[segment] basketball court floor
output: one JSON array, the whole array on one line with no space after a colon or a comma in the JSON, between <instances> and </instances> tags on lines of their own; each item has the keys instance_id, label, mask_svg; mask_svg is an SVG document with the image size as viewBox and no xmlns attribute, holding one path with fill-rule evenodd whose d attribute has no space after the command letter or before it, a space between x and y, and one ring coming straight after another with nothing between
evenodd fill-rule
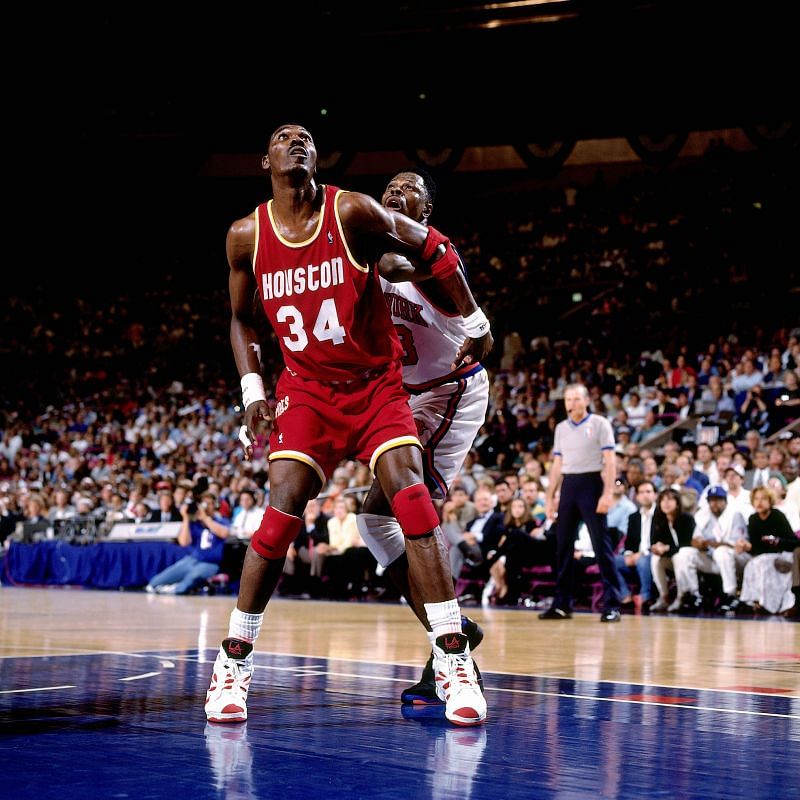
<instances>
[{"instance_id":1,"label":"basketball court floor","mask_svg":"<svg viewBox=\"0 0 800 800\"><path fill-rule=\"evenodd\" d=\"M258 648L247 724L227 726L207 724L202 708L212 663L235 599L228 597L167 597L128 592L3 587L0 592L0 798L209 798L245 800L281 797L382 800L428 798L462 800L617 798L769 798L773 800L800 798L800 626L784 619L767 620L625 616L621 624L601 625L596 614L577 614L572 620L543 622L530 610L464 609L484 626L486 637L475 654L484 676L490 716L481 728L456 728L445 722L441 708L406 709L397 701L401 689L417 680L427 654L427 639L409 610L399 604L318 602L277 599L270 604Z\"/></svg>"}]
</instances>

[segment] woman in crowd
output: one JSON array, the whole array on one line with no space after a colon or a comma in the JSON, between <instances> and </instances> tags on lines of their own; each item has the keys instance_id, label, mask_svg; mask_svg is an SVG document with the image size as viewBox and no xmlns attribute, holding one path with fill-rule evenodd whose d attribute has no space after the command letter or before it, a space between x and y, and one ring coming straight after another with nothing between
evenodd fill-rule
<instances>
[{"instance_id":1,"label":"woman in crowd","mask_svg":"<svg viewBox=\"0 0 800 800\"><path fill-rule=\"evenodd\" d=\"M665 488L658 495L656 512L654 512L651 533L651 551L653 555L651 562L652 575L659 592L659 599L651 606L651 611L676 611L680 609L686 588L678 582L676 598L669 606L667 600L669 587L666 570L673 569L672 559L681 548L690 546L695 526L694 516L683 511L679 492L671 488Z\"/></svg>"},{"instance_id":2,"label":"woman in crowd","mask_svg":"<svg viewBox=\"0 0 800 800\"><path fill-rule=\"evenodd\" d=\"M773 614L787 611L795 605L795 597L792 591L792 577L793 551L800 546L800 539L794 534L784 514L775 507L775 497L771 489L759 486L751 493L751 501L755 511L748 520L748 531L749 541L741 540L737 545L737 552L749 552L753 557L745 568L740 598L741 602Z\"/></svg>"},{"instance_id":3,"label":"woman in crowd","mask_svg":"<svg viewBox=\"0 0 800 800\"><path fill-rule=\"evenodd\" d=\"M533 543L532 534L536 526L528 504L524 499L518 497L512 499L504 520L504 528L496 547L486 553L486 557L491 579L487 586L489 590L486 594L487 599L492 599L497 605L517 605L521 564L517 556L528 550ZM509 573L509 560L513 572Z\"/></svg>"}]
</instances>

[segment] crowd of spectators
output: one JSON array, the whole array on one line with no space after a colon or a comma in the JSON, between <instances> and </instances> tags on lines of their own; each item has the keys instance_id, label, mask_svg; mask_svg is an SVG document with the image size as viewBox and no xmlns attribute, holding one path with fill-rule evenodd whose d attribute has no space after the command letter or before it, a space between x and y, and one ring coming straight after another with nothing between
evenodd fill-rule
<instances>
[{"instance_id":1,"label":"crowd of spectators","mask_svg":"<svg viewBox=\"0 0 800 800\"><path fill-rule=\"evenodd\" d=\"M800 331L796 311L787 300L798 279L781 259L779 229L788 218L777 175L711 161L704 169L642 174L615 182L536 192L512 215L503 209L452 225L477 297L493 321L498 347L487 364L492 381L489 412L458 482L470 505L486 490L514 528L543 536L541 506L555 425L563 416L562 394L566 383L580 381L589 386L593 411L611 419L618 447L620 476L634 497L640 480L691 489L695 470L727 486L725 457L746 472L757 467L764 441L800 418ZM255 516L270 501L265 431L255 448L253 461L244 462L236 434L240 420L238 381L229 348L227 290L187 291L181 280L165 278L159 285L107 296L89 295L67 298L38 290L11 297L0 313L0 362L8 379L0 405L0 538L6 545L22 521L90 520L98 536L108 532L116 521L151 519L175 492L176 511L188 493L212 492L224 517L250 516L242 531L252 532ZM343 462L323 491L320 512L335 521L343 513L336 499L346 499L352 514L370 477L366 467ZM374 565L361 551L349 555L335 582L337 596L365 594L377 584ZM781 490L796 486L797 439L781 438L764 448ZM323 547L310 554L307 538L292 548L289 570L324 579ZM337 546L325 541L329 527L313 521L314 544L328 544L336 557L364 545L337 528ZM274 341L264 325L265 385L271 386L280 368ZM499 597L508 594L507 557L491 574ZM524 505L512 512L500 498L506 480ZM477 540L462 548L463 563L475 562Z\"/></svg>"}]
</instances>

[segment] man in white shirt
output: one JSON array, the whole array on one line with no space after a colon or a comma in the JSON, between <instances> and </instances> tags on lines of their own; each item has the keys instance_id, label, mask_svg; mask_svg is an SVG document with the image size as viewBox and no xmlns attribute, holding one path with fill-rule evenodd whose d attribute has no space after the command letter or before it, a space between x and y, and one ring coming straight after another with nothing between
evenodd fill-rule
<instances>
[{"instance_id":1,"label":"man in white shirt","mask_svg":"<svg viewBox=\"0 0 800 800\"><path fill-rule=\"evenodd\" d=\"M769 466L769 456L766 450L758 449L753 455L753 469L746 472L743 485L745 489L750 490L763 486L767 486L770 477L779 474L771 470Z\"/></svg>"},{"instance_id":2,"label":"man in white shirt","mask_svg":"<svg viewBox=\"0 0 800 800\"><path fill-rule=\"evenodd\" d=\"M710 485L714 485L719 484L721 479L714 461L713 451L709 445L705 443L701 443L697 445L697 456L694 467L698 471L703 473L708 479Z\"/></svg>"},{"instance_id":3,"label":"man in white shirt","mask_svg":"<svg viewBox=\"0 0 800 800\"><path fill-rule=\"evenodd\" d=\"M727 467L724 475L727 486L727 506L732 510L740 511L746 522L754 512L753 506L750 501L750 492L742 487L745 475L744 469L738 464L732 464Z\"/></svg>"},{"instance_id":4,"label":"man in white shirt","mask_svg":"<svg viewBox=\"0 0 800 800\"><path fill-rule=\"evenodd\" d=\"M249 489L243 489L239 496L238 507L233 516L231 527L231 533L240 539L250 539L253 533L257 530L260 525L264 515L264 509L256 507L254 492Z\"/></svg>"},{"instance_id":5,"label":"man in white shirt","mask_svg":"<svg viewBox=\"0 0 800 800\"><path fill-rule=\"evenodd\" d=\"M691 547L682 547L673 559L676 571L682 571L688 590L697 600L699 596L698 571L722 576L723 592L718 609L722 614L734 610L739 603L736 597L740 580L749 556L746 552L736 553L736 543L747 538L747 524L741 513L728 505L728 494L722 486L712 486L707 493L708 507L697 512L695 516L696 525Z\"/></svg>"}]
</instances>

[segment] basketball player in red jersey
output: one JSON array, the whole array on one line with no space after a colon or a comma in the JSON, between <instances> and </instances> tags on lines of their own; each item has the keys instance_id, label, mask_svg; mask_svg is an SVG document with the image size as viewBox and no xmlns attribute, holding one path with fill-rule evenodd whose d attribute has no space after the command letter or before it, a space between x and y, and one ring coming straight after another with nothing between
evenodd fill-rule
<instances>
[{"instance_id":1,"label":"basketball player in red jersey","mask_svg":"<svg viewBox=\"0 0 800 800\"><path fill-rule=\"evenodd\" d=\"M269 416L260 370L252 302L255 290L260 293L264 311L278 337L286 366L276 386L277 403L270 443L270 505L247 550L238 601L215 664L206 702L206 715L211 722L238 722L246 720L246 698L253 667L253 646L261 628L264 610L281 574L287 549L299 532L306 502L317 495L336 465L344 458L356 458L370 464L406 537L410 591L423 604L435 638L436 670L446 675L445 716L456 725L479 725L486 716L486 704L477 682L450 575L438 517L424 483L419 441L402 384L400 343L392 326L374 265L384 251L407 253L405 267L385 276L395 281L436 277L466 318L480 313L457 266L458 259L448 240L439 232L386 209L367 196L315 183L316 149L308 130L295 124L281 126L271 135L262 166L270 175L274 198L231 226L227 237L232 349L241 378L245 412L244 441L247 451L261 421ZM483 358L491 345L488 323L475 338L467 338L457 355L458 360Z\"/></svg>"}]
</instances>

